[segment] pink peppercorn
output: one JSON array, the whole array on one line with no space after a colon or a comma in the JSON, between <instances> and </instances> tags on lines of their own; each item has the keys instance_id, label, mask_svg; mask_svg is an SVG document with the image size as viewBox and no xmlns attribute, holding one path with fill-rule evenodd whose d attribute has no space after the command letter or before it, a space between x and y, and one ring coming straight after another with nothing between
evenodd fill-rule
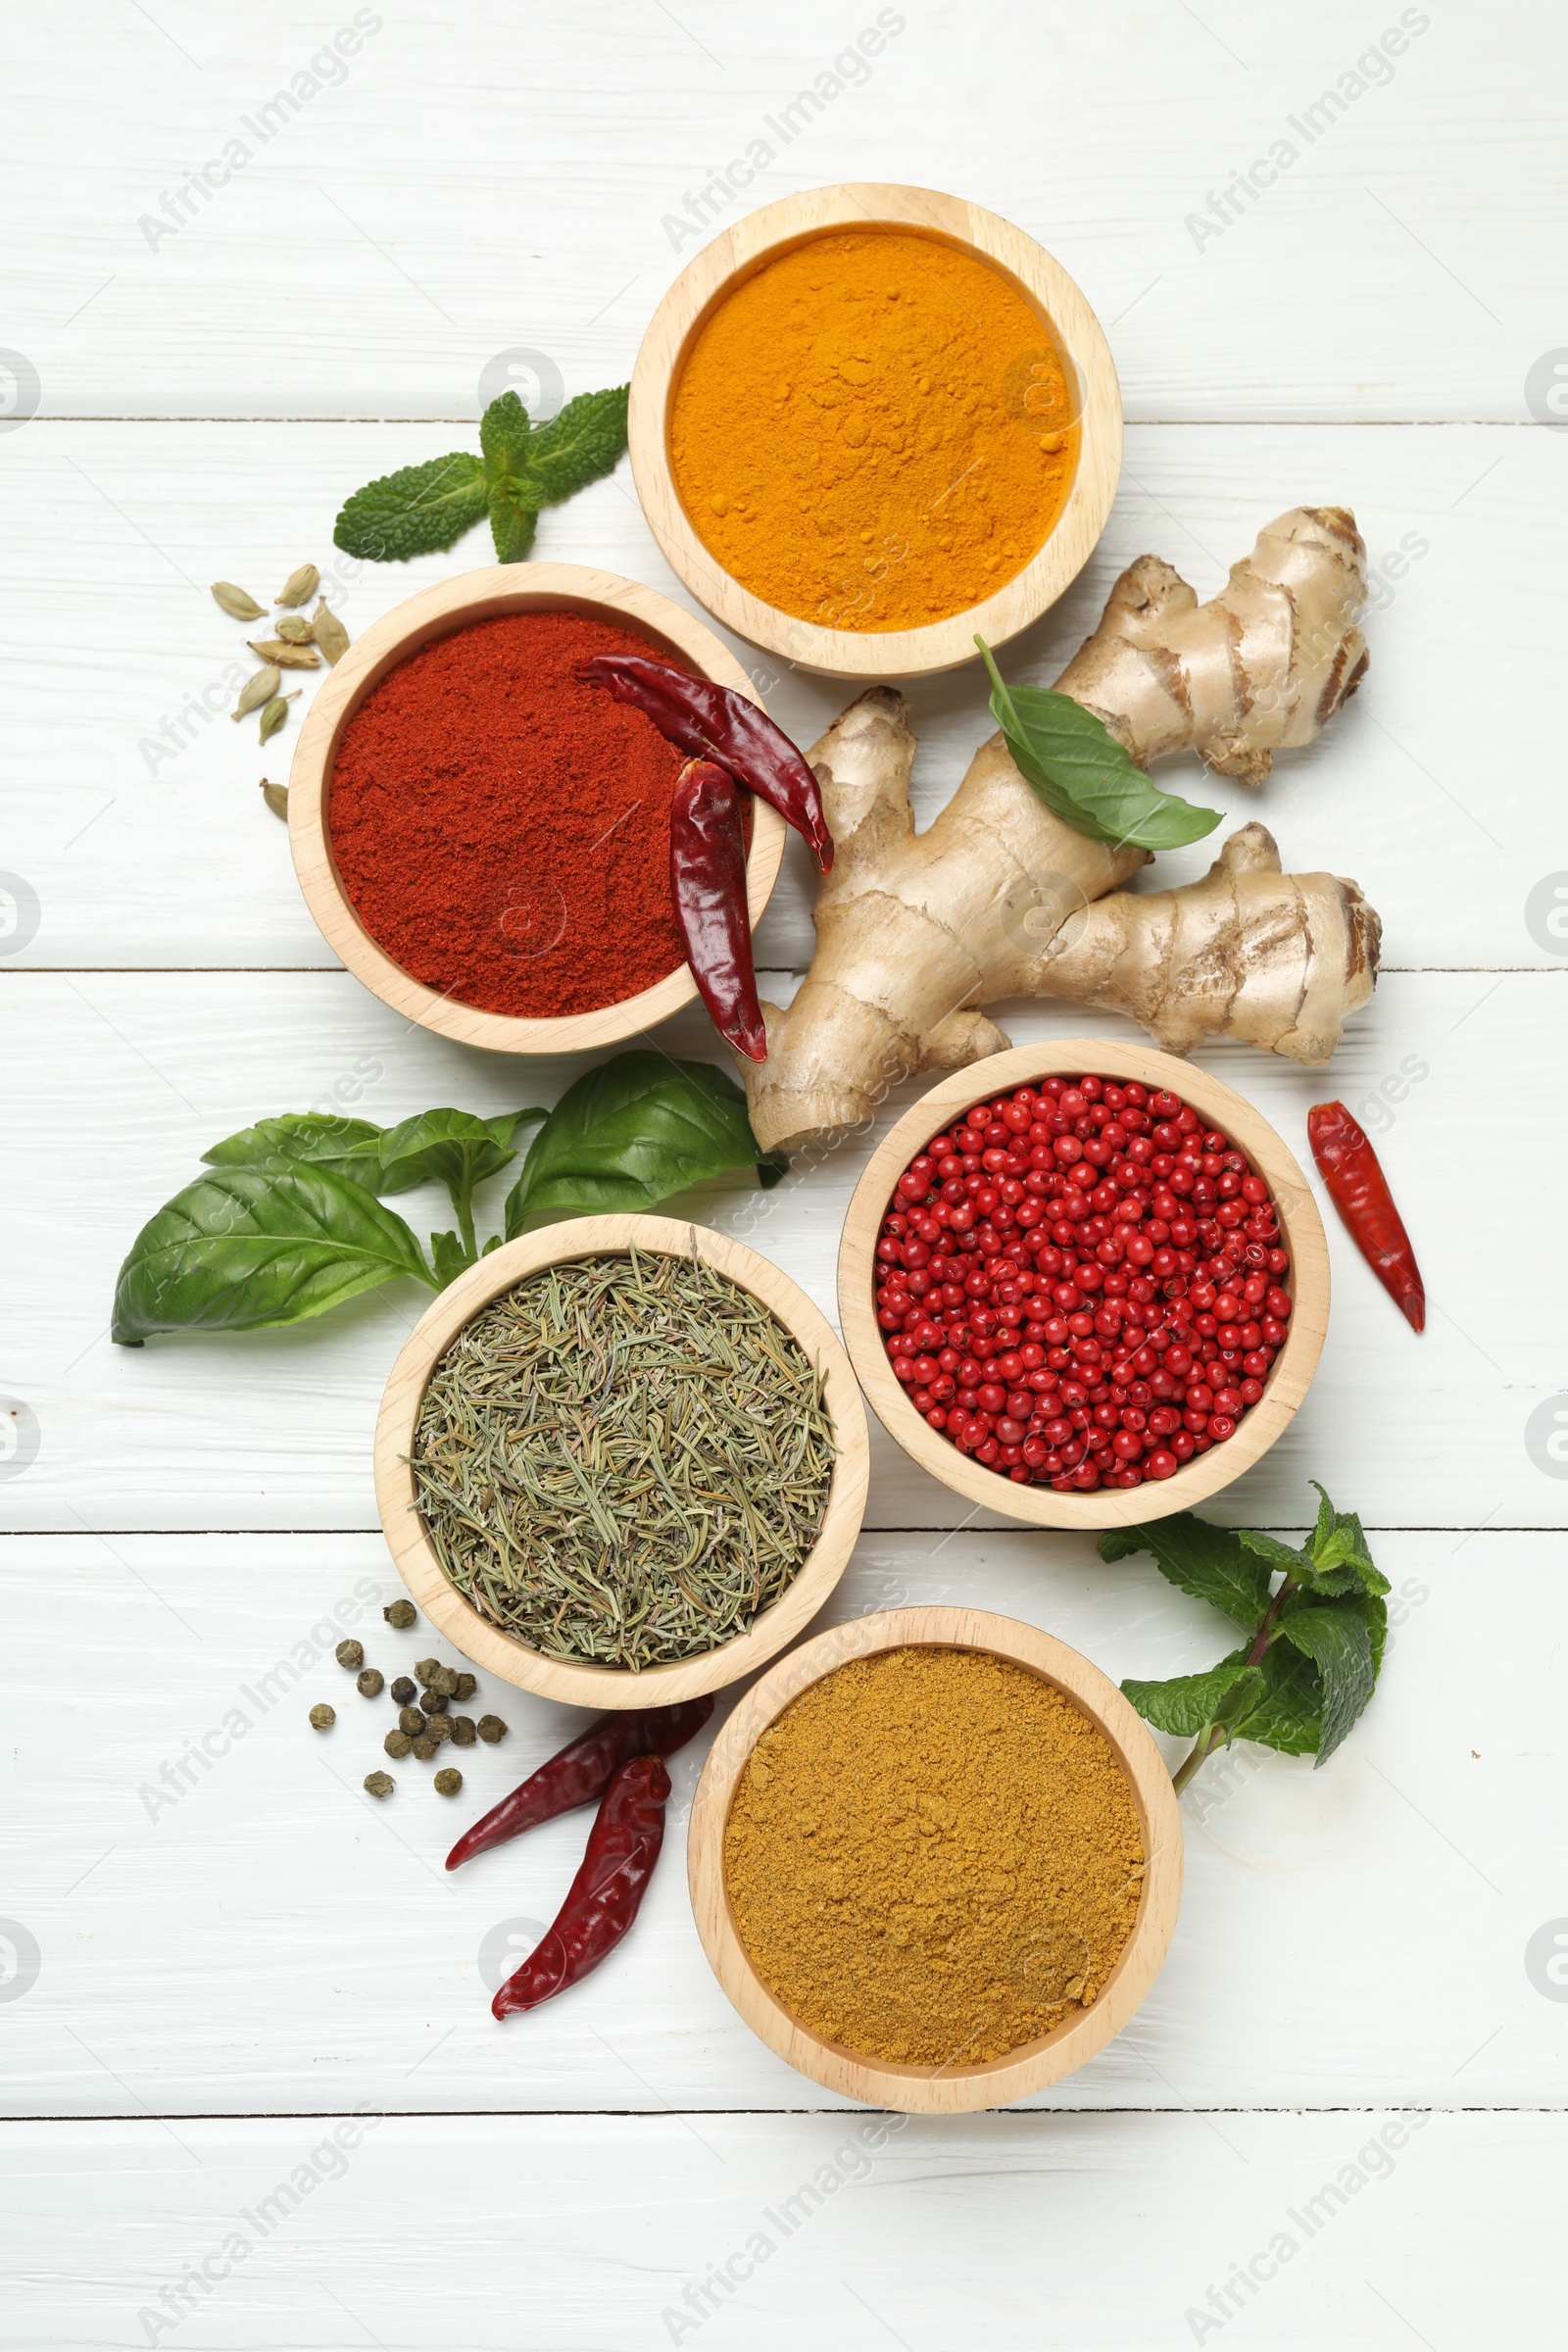
<instances>
[{"instance_id":1,"label":"pink peppercorn","mask_svg":"<svg viewBox=\"0 0 1568 2352\"><path fill-rule=\"evenodd\" d=\"M1075 1081L1054 1076L973 1108L914 1157L899 1181L877 1243L877 1319L896 1375L928 1424L958 1448L1014 1482L1083 1493L1172 1477L1183 1463L1231 1439L1241 1418L1258 1402L1292 1315L1288 1259L1267 1187L1240 1151L1174 1095L1089 1074Z\"/></svg>"}]
</instances>

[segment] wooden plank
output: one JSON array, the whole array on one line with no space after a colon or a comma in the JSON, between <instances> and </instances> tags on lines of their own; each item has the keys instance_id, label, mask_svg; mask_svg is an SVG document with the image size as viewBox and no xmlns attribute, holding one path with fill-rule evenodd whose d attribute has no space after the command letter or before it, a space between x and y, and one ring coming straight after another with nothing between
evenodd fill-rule
<instances>
[{"instance_id":1,"label":"wooden plank","mask_svg":"<svg viewBox=\"0 0 1568 2352\"><path fill-rule=\"evenodd\" d=\"M1106 322L1133 416L1524 417L1524 371L1562 340L1560 17L1538 0L1489 15L1389 9L1382 20L1334 0L1301 19L1254 0L1048 19L1023 42L1009 10L861 12L808 0L783 13L695 4L674 16L622 1L502 22L473 0L423 19L345 8L313 29L276 26L263 47L186 1L149 15L74 3L9 26L7 83L18 103L9 217L15 291L7 319L55 415L474 416L481 370L507 349L542 345L569 393L624 377L658 297L710 233L758 204L828 181L893 179L947 189L1009 216L1061 259ZM62 42L73 59L72 141L54 137ZM334 33L375 20L353 56L333 58ZM898 20L877 56L856 56L857 34Z\"/></svg>"},{"instance_id":2,"label":"wooden plank","mask_svg":"<svg viewBox=\"0 0 1568 2352\"><path fill-rule=\"evenodd\" d=\"M864 2118L807 2116L425 2122L357 2118L154 2125L25 2125L4 2134L13 2179L0 2230L13 2248L3 2341L35 2352L155 2345L351 2352L436 2339L496 2352L627 2352L737 2339L763 2352L848 2352L889 2340L921 2352L961 2343L1031 2352L1044 2341L1088 2347L1226 2342L1384 2352L1413 2339L1437 2346L1505 2342L1520 2352L1549 2352L1561 2339L1561 2286L1540 2251L1554 2226L1568 2123L1561 2115L1399 2115L1378 2109L1328 2116Z\"/></svg>"},{"instance_id":3,"label":"wooden plank","mask_svg":"<svg viewBox=\"0 0 1568 2352\"><path fill-rule=\"evenodd\" d=\"M294 882L284 829L262 808L258 778L285 779L299 722L261 750L254 721L223 716L250 665L244 625L224 618L206 592L212 576L235 577L263 598L309 553L354 633L415 591L491 557L482 526L452 551L405 565L357 565L328 546L337 506L360 481L454 445L450 425L52 424L40 419L7 440L0 488L10 560L26 592L10 600L0 691L0 796L7 862L39 901L36 934L0 958L0 971L28 966L331 965ZM1279 426L1134 427L1118 501L1103 541L1074 590L1008 653L1012 676L1049 683L1095 622L1113 577L1139 552L1163 553L1207 596L1270 517L1301 499L1348 503L1358 514L1377 576L1368 683L1315 746L1288 758L1261 791L1172 761L1161 778L1235 823L1258 816L1274 829L1291 867L1352 873L1383 915L1389 965L1561 967L1563 943L1529 908L1532 890L1564 862L1538 781L1556 756L1552 699L1541 689L1555 661L1557 446L1551 435L1465 425L1444 430ZM605 565L691 603L659 555L622 469L543 518L540 555ZM915 686L916 809L923 824L944 805L991 723L979 667ZM729 639L783 724L808 744L848 699L833 683L793 674ZM803 845L791 840L783 878L760 936L762 961L796 967L809 959L811 881ZM1214 851L1210 841L1159 860L1158 883L1202 873ZM1506 757L1498 757L1499 711L1507 710ZM298 672L307 703L319 679Z\"/></svg>"},{"instance_id":4,"label":"wooden plank","mask_svg":"<svg viewBox=\"0 0 1568 2352\"><path fill-rule=\"evenodd\" d=\"M580 1854L587 1817L566 1818L448 1877L440 1866L453 1838L586 1718L482 1676L483 1700L513 1727L503 1746L466 1751L462 1796L441 1800L418 1763L393 1765L397 1793L381 1805L360 1793L392 1708L361 1699L330 1652L349 1634L389 1678L432 1645L429 1626L394 1635L378 1611L399 1589L378 1537L74 1536L0 1543L9 1726L3 1766L10 1853L3 1906L41 1955L36 1983L5 2006L7 2115L323 2113L362 2104L423 2112L825 2107L836 2103L771 2055L731 2011L700 1951L683 1871L686 1816L708 1737L674 1757L670 1844L631 1939L587 1984L503 2029L492 2022L480 1954L525 1950L554 1913ZM1450 1533L1375 1536L1394 1592L1390 1660L1368 1714L1323 1771L1248 1746L1206 1764L1183 1799L1187 1880L1171 1956L1139 2016L1097 2059L1030 2104L1059 2109L1526 2105L1556 2094L1561 2011L1523 1964L1530 1936L1563 1912L1558 1862L1568 1829L1560 1662L1518 1629L1550 1624L1561 1574L1557 1537ZM1083 1537L963 1534L865 1537L820 1627L890 1607L977 1604L1051 1632L1116 1679L1199 1671L1224 1652L1233 1631L1137 1557L1107 1568ZM320 1697L339 1710L329 1736L305 1721Z\"/></svg>"},{"instance_id":5,"label":"wooden plank","mask_svg":"<svg viewBox=\"0 0 1568 2352\"><path fill-rule=\"evenodd\" d=\"M201 1151L262 1115L328 1102L386 1122L440 1102L486 1111L556 1097L575 1072L557 1062L511 1066L408 1030L344 975L12 974L6 981L9 1108L0 1155L10 1214L9 1310L0 1343L0 1380L38 1416L43 1444L32 1465L0 1487L0 1512L9 1527L371 1527L370 1432L384 1376L422 1300L412 1284L295 1330L160 1342L127 1352L107 1340L115 1274L140 1224L196 1173ZM1220 1516L1288 1525L1301 1514L1307 1479L1326 1470L1373 1525L1561 1526L1568 1487L1526 1448L1528 1415L1563 1386L1557 1348L1568 1271L1550 1252L1500 1256L1477 1280L1475 1159L1456 1149L1456 1104L1507 1103L1509 1226L1526 1237L1551 1230L1566 1113L1560 1092L1540 1082L1540 1038L1559 1016L1560 974L1390 975L1326 1075L1236 1049L1215 1051L1210 1065L1243 1089L1304 1162L1304 1108L1336 1089L1374 1127L1422 1257L1433 1304L1429 1332L1416 1342L1328 1211L1336 1293L1325 1357L1305 1403L1279 1446L1215 1506ZM757 1246L834 1316L834 1257L842 1216L875 1136L853 1142L765 1196L742 1182L715 1185L675 1205ZM970 1509L877 1437L868 1525L954 1525ZM1080 1015L1026 1007L1011 1023L1019 1043L1080 1031ZM670 1052L711 1054L711 1034L694 1011L662 1033ZM445 1195L431 1190L400 1201L421 1232L451 1222ZM916 1090L905 1087L885 1105L879 1131Z\"/></svg>"}]
</instances>

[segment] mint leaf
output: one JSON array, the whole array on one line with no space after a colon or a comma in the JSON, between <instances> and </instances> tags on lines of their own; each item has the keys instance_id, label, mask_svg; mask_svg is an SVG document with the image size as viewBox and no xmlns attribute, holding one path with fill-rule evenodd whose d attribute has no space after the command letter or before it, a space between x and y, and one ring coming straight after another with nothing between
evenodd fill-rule
<instances>
[{"instance_id":1,"label":"mint leaf","mask_svg":"<svg viewBox=\"0 0 1568 2352\"><path fill-rule=\"evenodd\" d=\"M447 550L485 514L487 493L484 466L469 452L458 452L380 477L354 494L341 510L334 527L334 544L351 555L376 561L405 561L417 555Z\"/></svg>"},{"instance_id":2,"label":"mint leaf","mask_svg":"<svg viewBox=\"0 0 1568 2352\"><path fill-rule=\"evenodd\" d=\"M1241 1530L1238 1535L1241 1544L1274 1567L1299 1578L1308 1573L1312 1565L1310 1555L1303 1549L1288 1545L1270 1535L1258 1531Z\"/></svg>"},{"instance_id":3,"label":"mint leaf","mask_svg":"<svg viewBox=\"0 0 1568 2352\"><path fill-rule=\"evenodd\" d=\"M538 513L546 502L544 490L530 475L528 463L532 426L517 393L512 389L491 403L481 419L480 436L492 531L498 560L507 564L524 560L532 545Z\"/></svg>"},{"instance_id":4,"label":"mint leaf","mask_svg":"<svg viewBox=\"0 0 1568 2352\"><path fill-rule=\"evenodd\" d=\"M1244 1548L1244 1541L1232 1531L1207 1523L1191 1513L1180 1513L1151 1524L1105 1531L1098 1545L1102 1560L1113 1561L1140 1551L1149 1551L1167 1580L1194 1596L1206 1601L1251 1634L1270 1596L1270 1572Z\"/></svg>"},{"instance_id":5,"label":"mint leaf","mask_svg":"<svg viewBox=\"0 0 1568 2352\"><path fill-rule=\"evenodd\" d=\"M1246 1680L1248 1698L1262 1692L1262 1677L1247 1664L1247 1649L1239 1648L1207 1671L1159 1681L1124 1680L1119 1688L1139 1713L1159 1731L1192 1738L1216 1720L1224 1703Z\"/></svg>"},{"instance_id":6,"label":"mint leaf","mask_svg":"<svg viewBox=\"0 0 1568 2352\"><path fill-rule=\"evenodd\" d=\"M548 422L534 429L527 450L527 468L545 503L557 503L612 470L627 446L628 384L578 396Z\"/></svg>"},{"instance_id":7,"label":"mint leaf","mask_svg":"<svg viewBox=\"0 0 1568 2352\"><path fill-rule=\"evenodd\" d=\"M1321 1740L1321 1686L1316 1670L1305 1656L1277 1644L1268 1649L1260 1662L1261 1695L1230 1726L1233 1735L1289 1754L1314 1753Z\"/></svg>"},{"instance_id":8,"label":"mint leaf","mask_svg":"<svg viewBox=\"0 0 1568 2352\"><path fill-rule=\"evenodd\" d=\"M994 686L989 703L1015 765L1045 805L1064 822L1090 838L1117 846L1130 842L1154 851L1171 849L1205 836L1221 822L1221 812L1200 808L1156 788L1098 717L1068 696L1053 690L1006 687L983 639L976 637Z\"/></svg>"},{"instance_id":9,"label":"mint leaf","mask_svg":"<svg viewBox=\"0 0 1568 2352\"><path fill-rule=\"evenodd\" d=\"M1310 1548L1314 1588L1327 1592L1349 1591L1356 1583L1370 1594L1386 1594L1392 1588L1374 1565L1357 1513L1337 1511L1320 1483L1313 1480L1320 1496L1320 1507Z\"/></svg>"},{"instance_id":10,"label":"mint leaf","mask_svg":"<svg viewBox=\"0 0 1568 2352\"><path fill-rule=\"evenodd\" d=\"M539 507L529 503L514 483L510 482L491 490L489 512L496 557L501 564L524 562L530 552L535 534Z\"/></svg>"},{"instance_id":11,"label":"mint leaf","mask_svg":"<svg viewBox=\"0 0 1568 2352\"><path fill-rule=\"evenodd\" d=\"M1322 1686L1322 1725L1317 1756L1319 1767L1343 1740L1371 1697L1376 1678L1367 1624L1354 1611L1326 1605L1296 1612L1282 1618L1278 1634L1316 1665Z\"/></svg>"}]
</instances>

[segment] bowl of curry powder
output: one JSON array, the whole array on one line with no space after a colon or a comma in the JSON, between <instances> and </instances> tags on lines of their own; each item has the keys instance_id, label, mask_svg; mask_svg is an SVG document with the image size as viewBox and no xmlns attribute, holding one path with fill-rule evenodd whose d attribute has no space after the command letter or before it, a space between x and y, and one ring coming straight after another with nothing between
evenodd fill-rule
<instances>
[{"instance_id":1,"label":"bowl of curry powder","mask_svg":"<svg viewBox=\"0 0 1568 2352\"><path fill-rule=\"evenodd\" d=\"M1078 1652L1021 1622L969 1609L895 1609L831 1630L777 1664L742 1701L715 1741L694 1801L688 1857L699 1935L727 1996L767 2044L816 2082L873 2105L932 2113L971 2111L1027 2096L1080 2065L1126 2024L1158 1973L1174 1927L1181 1878L1181 1831L1169 1775L1150 1733L1115 1687Z\"/></svg>"}]
</instances>

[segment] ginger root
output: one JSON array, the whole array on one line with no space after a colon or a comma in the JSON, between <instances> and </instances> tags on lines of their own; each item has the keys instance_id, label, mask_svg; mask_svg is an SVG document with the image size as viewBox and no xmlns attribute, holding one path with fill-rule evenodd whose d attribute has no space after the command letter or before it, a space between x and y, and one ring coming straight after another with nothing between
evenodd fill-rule
<instances>
[{"instance_id":1,"label":"ginger root","mask_svg":"<svg viewBox=\"0 0 1568 2352\"><path fill-rule=\"evenodd\" d=\"M1380 924L1354 884L1326 875L1283 876L1273 838L1255 823L1233 835L1203 881L1148 897L1119 889L1148 854L1094 842L1051 813L1017 771L999 733L980 746L952 801L924 835L915 836L907 790L915 744L902 694L874 687L847 709L810 751L836 847L835 865L818 889L813 964L787 1010L765 1003L768 1059L744 1066L754 1130L764 1151L794 1152L863 1123L894 1082L926 1069L955 1070L1005 1048L1008 1038L976 1007L1004 998L1049 995L1130 1015L1173 1053L1224 1036L1311 1063L1331 1055L1344 1019L1372 994ZM1254 784L1267 774L1274 751L1307 742L1357 686L1367 662L1356 619L1365 591L1364 549L1351 516L1342 509L1296 509L1269 526L1207 605L1159 559L1143 557L1118 579L1100 624L1056 683L1099 716L1139 762L1195 747L1217 768Z\"/></svg>"}]
</instances>

